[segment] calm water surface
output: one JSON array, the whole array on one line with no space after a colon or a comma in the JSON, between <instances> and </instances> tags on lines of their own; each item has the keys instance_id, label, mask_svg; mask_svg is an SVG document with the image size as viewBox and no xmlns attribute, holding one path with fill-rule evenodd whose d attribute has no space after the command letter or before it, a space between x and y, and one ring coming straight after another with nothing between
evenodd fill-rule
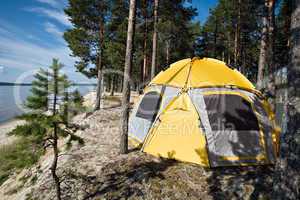
<instances>
[{"instance_id":1,"label":"calm water surface","mask_svg":"<svg viewBox=\"0 0 300 200\"><path fill-rule=\"evenodd\" d=\"M31 86L0 86L0 123L2 123L14 118L15 117L25 112L22 108L22 105L26 99L26 98L31 92L30 93ZM78 86L71 88L73 89L77 88L80 92L82 96L86 94L90 91L94 89L94 86Z\"/></svg>"}]
</instances>

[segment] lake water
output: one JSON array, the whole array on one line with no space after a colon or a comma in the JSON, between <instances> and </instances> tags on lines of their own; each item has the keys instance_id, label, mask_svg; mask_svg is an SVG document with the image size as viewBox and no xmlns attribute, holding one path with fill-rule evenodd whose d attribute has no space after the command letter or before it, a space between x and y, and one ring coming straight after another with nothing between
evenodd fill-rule
<instances>
[{"instance_id":1,"label":"lake water","mask_svg":"<svg viewBox=\"0 0 300 200\"><path fill-rule=\"evenodd\" d=\"M19 115L20 115L26 111L22 108L22 105L30 93L31 86L0 86L0 123L2 123L14 118ZM80 91L81 95L85 95L86 94L90 91L94 90L95 86L73 86L72 90L76 88Z\"/></svg>"}]
</instances>

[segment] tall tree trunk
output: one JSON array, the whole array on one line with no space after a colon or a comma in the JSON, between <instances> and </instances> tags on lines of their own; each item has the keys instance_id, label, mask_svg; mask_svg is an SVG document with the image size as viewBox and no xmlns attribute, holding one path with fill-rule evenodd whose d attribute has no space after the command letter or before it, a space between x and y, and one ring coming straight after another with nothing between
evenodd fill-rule
<instances>
[{"instance_id":1,"label":"tall tree trunk","mask_svg":"<svg viewBox=\"0 0 300 200\"><path fill-rule=\"evenodd\" d=\"M237 67L239 58L240 56L240 32L241 16L241 0L238 0L237 7L238 5L238 10L237 21L235 25L235 32L234 49L234 66Z\"/></svg>"},{"instance_id":2,"label":"tall tree trunk","mask_svg":"<svg viewBox=\"0 0 300 200\"><path fill-rule=\"evenodd\" d=\"M151 79L153 79L155 75L156 61L157 45L157 38L158 30L157 32L158 15L158 10L159 0L154 0L154 26L153 37L152 54L151 72Z\"/></svg>"},{"instance_id":3,"label":"tall tree trunk","mask_svg":"<svg viewBox=\"0 0 300 200\"><path fill-rule=\"evenodd\" d=\"M128 152L128 120L129 116L130 96L130 84L132 61L134 36L135 30L134 31L135 25L136 5L136 1L134 0L130 0L129 14L128 25L127 37L126 50L125 63L124 76L123 83L122 106L121 131L120 150L120 154L124 154Z\"/></svg>"},{"instance_id":4,"label":"tall tree trunk","mask_svg":"<svg viewBox=\"0 0 300 200\"><path fill-rule=\"evenodd\" d=\"M274 56L273 52L274 42L275 20L275 0L269 0L268 9L268 55L268 62L269 70L268 70L270 74L269 76L270 80L268 86L268 92L270 95L269 101L271 105L273 110L275 111L276 107L275 105L276 97L276 90L275 79L276 65L274 62Z\"/></svg>"},{"instance_id":5,"label":"tall tree trunk","mask_svg":"<svg viewBox=\"0 0 300 200\"><path fill-rule=\"evenodd\" d=\"M103 55L103 51L104 33L104 25L103 18L100 19L99 41L100 46L98 56L97 76L97 80L96 95L96 100L95 104L94 111L99 110L101 107L102 88L102 86L103 80L102 82L103 76L103 64L102 59Z\"/></svg>"},{"instance_id":6,"label":"tall tree trunk","mask_svg":"<svg viewBox=\"0 0 300 200\"><path fill-rule=\"evenodd\" d=\"M289 50L290 46L290 38L291 40L290 33L290 29L291 19L291 15L287 15L289 16L285 16L284 25L284 33L285 33L289 36L287 36L288 38L286 42L286 46ZM292 1L290 0L286 0L287 2L287 13L291 13L292 7Z\"/></svg>"},{"instance_id":7,"label":"tall tree trunk","mask_svg":"<svg viewBox=\"0 0 300 200\"><path fill-rule=\"evenodd\" d=\"M241 74L242 73L246 75L247 75L247 73L246 66L247 68L246 54L245 50L243 50L242 57Z\"/></svg>"},{"instance_id":8,"label":"tall tree trunk","mask_svg":"<svg viewBox=\"0 0 300 200\"><path fill-rule=\"evenodd\" d=\"M115 84L115 77L113 74L111 78L110 91L110 96L114 96Z\"/></svg>"},{"instance_id":9,"label":"tall tree trunk","mask_svg":"<svg viewBox=\"0 0 300 200\"><path fill-rule=\"evenodd\" d=\"M263 9L262 28L262 32L260 50L259 61L258 65L257 84L257 89L262 89L263 87L264 70L267 65L267 60L268 42L268 11L267 13L268 5L268 1L270 0L265 0L264 11Z\"/></svg>"},{"instance_id":10,"label":"tall tree trunk","mask_svg":"<svg viewBox=\"0 0 300 200\"><path fill-rule=\"evenodd\" d=\"M230 64L231 64L231 41L230 32L228 32L228 36L226 37L228 37L227 48L227 63Z\"/></svg>"},{"instance_id":11,"label":"tall tree trunk","mask_svg":"<svg viewBox=\"0 0 300 200\"><path fill-rule=\"evenodd\" d=\"M58 129L57 124L58 123L54 122L54 129L52 137L53 156L53 160L50 169L55 185L56 191L56 196L58 200L61 200L61 193L60 182L59 178L56 173L58 158L58 147L57 143L58 139L57 130ZM56 110L58 90L58 69L55 69L53 75L54 86L53 109L53 116L57 115L56 114Z\"/></svg>"},{"instance_id":12,"label":"tall tree trunk","mask_svg":"<svg viewBox=\"0 0 300 200\"><path fill-rule=\"evenodd\" d=\"M46 85L47 84L46 86L47 96L46 100L45 111L48 111L50 109L49 106L49 97L48 99L49 95L49 78L48 69L47 72L47 77L46 75L47 79Z\"/></svg>"},{"instance_id":13,"label":"tall tree trunk","mask_svg":"<svg viewBox=\"0 0 300 200\"><path fill-rule=\"evenodd\" d=\"M170 60L170 40L166 40L166 66L169 66Z\"/></svg>"},{"instance_id":14,"label":"tall tree trunk","mask_svg":"<svg viewBox=\"0 0 300 200\"><path fill-rule=\"evenodd\" d=\"M288 103L287 107L288 121L287 125L288 129L288 133L286 133L294 139L292 141L295 145L289 144L290 149L288 166L294 170L297 173L298 177L293 177L299 179L295 183L294 188L297 193L297 198L300 199L299 188L300 181L299 177L300 155L300 143L299 139L300 133L300 76L300 31L300 0L293 0L294 4L292 8L294 9L291 20L291 60L290 64L288 68Z\"/></svg>"},{"instance_id":15,"label":"tall tree trunk","mask_svg":"<svg viewBox=\"0 0 300 200\"><path fill-rule=\"evenodd\" d=\"M214 36L214 47L213 45L214 58L218 57L217 56L217 31L218 31L217 27L218 29L217 24L217 16L215 16L215 21Z\"/></svg>"},{"instance_id":16,"label":"tall tree trunk","mask_svg":"<svg viewBox=\"0 0 300 200\"><path fill-rule=\"evenodd\" d=\"M277 166L279 166L274 177L278 177L274 185L274 190L273 199L300 199L299 187L300 181L299 176L300 156L300 144L299 140L300 126L300 80L300 36L300 0L293 0L293 9L291 20L291 57L290 63L288 67L287 82L288 80L288 102L286 102L287 112L287 132L282 134L284 134L281 143L281 156Z\"/></svg>"},{"instance_id":17,"label":"tall tree trunk","mask_svg":"<svg viewBox=\"0 0 300 200\"><path fill-rule=\"evenodd\" d=\"M293 169L295 173L292 180L296 180L293 185L292 191L296 193L298 199L300 198L299 187L300 181L299 177L300 155L300 140L299 142L300 134L300 74L300 36L300 0L294 0L294 4L292 8L294 9L291 19L291 61L290 65L288 69L288 104L287 108L288 116L288 121L287 125L288 129L288 135L293 138L293 139L289 145L290 149L288 162L288 166ZM298 177L294 176L298 175Z\"/></svg>"},{"instance_id":18,"label":"tall tree trunk","mask_svg":"<svg viewBox=\"0 0 300 200\"><path fill-rule=\"evenodd\" d=\"M64 123L68 125L69 113L69 94L67 90L68 89L65 89L64 96L64 100L63 113L63 117Z\"/></svg>"},{"instance_id":19,"label":"tall tree trunk","mask_svg":"<svg viewBox=\"0 0 300 200\"><path fill-rule=\"evenodd\" d=\"M225 59L225 51L223 49L222 54L222 60L224 63Z\"/></svg>"},{"instance_id":20,"label":"tall tree trunk","mask_svg":"<svg viewBox=\"0 0 300 200\"><path fill-rule=\"evenodd\" d=\"M52 176L54 180L56 191L56 196L58 200L61 200L61 193L60 182L59 178L56 173L58 158L58 146L57 142L58 142L57 128L58 128L56 123L54 123L53 143L52 145L53 147L53 159L52 164L50 168Z\"/></svg>"},{"instance_id":21,"label":"tall tree trunk","mask_svg":"<svg viewBox=\"0 0 300 200\"><path fill-rule=\"evenodd\" d=\"M144 20L144 24L143 41L143 60L142 77L142 82L145 82L147 77L147 71L148 73L147 66L147 50L148 28L148 18L147 11L148 3L147 5L148 0L143 0L143 11L142 9Z\"/></svg>"}]
</instances>

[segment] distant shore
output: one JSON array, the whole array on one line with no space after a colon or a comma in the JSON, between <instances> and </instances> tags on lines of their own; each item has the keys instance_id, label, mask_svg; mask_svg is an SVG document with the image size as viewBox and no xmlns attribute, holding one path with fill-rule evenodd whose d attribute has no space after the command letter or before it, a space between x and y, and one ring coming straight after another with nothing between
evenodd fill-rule
<instances>
[{"instance_id":1,"label":"distant shore","mask_svg":"<svg viewBox=\"0 0 300 200\"><path fill-rule=\"evenodd\" d=\"M0 86L30 86L33 84L29 83L16 83L4 82L0 82Z\"/></svg>"},{"instance_id":2,"label":"distant shore","mask_svg":"<svg viewBox=\"0 0 300 200\"><path fill-rule=\"evenodd\" d=\"M5 145L3 144L8 144L16 138L13 136L8 136L6 135L16 127L25 123L25 121L17 119L18 118L14 118L12 119L4 122L0 122L0 146ZM90 92L84 95L84 100L83 105L89 108L92 108L96 99L96 92L94 91L90 91ZM110 99L106 104L104 107L111 107L110 103L111 104L115 104L117 103L112 100L114 99ZM135 101L138 96L135 92L132 92L132 97L133 97L131 101ZM118 93L116 92L114 97L120 99L121 93Z\"/></svg>"},{"instance_id":3,"label":"distant shore","mask_svg":"<svg viewBox=\"0 0 300 200\"><path fill-rule=\"evenodd\" d=\"M31 83L20 83L4 82L0 82L0 86L30 86L33 84ZM71 86L96 86L96 84L94 83L72 83Z\"/></svg>"},{"instance_id":4,"label":"distant shore","mask_svg":"<svg viewBox=\"0 0 300 200\"><path fill-rule=\"evenodd\" d=\"M14 140L16 138L13 136L6 135L19 125L21 125L25 123L25 121L17 119L18 118L14 118L7 121L1 122L0 123L0 146L7 144L8 144ZM84 105L87 106L92 107L94 103L96 97L96 93L93 91L91 92L90 92L85 95L84 96Z\"/></svg>"}]
</instances>

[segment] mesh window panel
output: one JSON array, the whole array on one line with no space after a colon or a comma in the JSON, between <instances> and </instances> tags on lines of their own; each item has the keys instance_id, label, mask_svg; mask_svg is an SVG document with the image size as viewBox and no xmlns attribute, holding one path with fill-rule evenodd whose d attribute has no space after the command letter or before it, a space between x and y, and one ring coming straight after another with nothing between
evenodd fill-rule
<instances>
[{"instance_id":1,"label":"mesh window panel","mask_svg":"<svg viewBox=\"0 0 300 200\"><path fill-rule=\"evenodd\" d=\"M152 91L146 94L145 94L138 108L136 115L136 117L139 117L147 120L152 121L154 120L157 114L161 100L161 96L158 92Z\"/></svg>"},{"instance_id":2,"label":"mesh window panel","mask_svg":"<svg viewBox=\"0 0 300 200\"><path fill-rule=\"evenodd\" d=\"M259 131L259 127L257 118L253 111L250 103L240 96L236 95L222 94L218 94L216 95L210 95L204 96L206 106L208 113L209 120L213 131L223 131L228 130L245 131L254 130Z\"/></svg>"}]
</instances>

